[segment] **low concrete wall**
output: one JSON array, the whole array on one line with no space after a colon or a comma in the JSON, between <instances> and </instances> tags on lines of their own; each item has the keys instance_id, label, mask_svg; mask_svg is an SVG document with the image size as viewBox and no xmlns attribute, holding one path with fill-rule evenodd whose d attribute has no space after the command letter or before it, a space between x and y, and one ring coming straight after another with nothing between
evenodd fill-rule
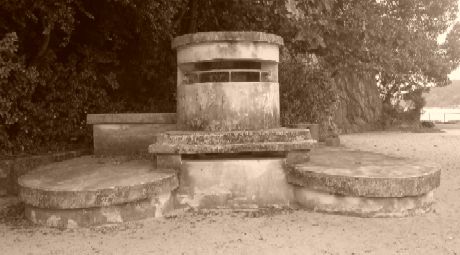
<instances>
[{"instance_id":1,"label":"low concrete wall","mask_svg":"<svg viewBox=\"0 0 460 255\"><path fill-rule=\"evenodd\" d=\"M161 132L176 130L176 113L128 113L126 114L88 114L87 119L87 124L93 125L94 154L99 155L124 155L147 154L148 146L155 142L155 135Z\"/></svg>"}]
</instances>

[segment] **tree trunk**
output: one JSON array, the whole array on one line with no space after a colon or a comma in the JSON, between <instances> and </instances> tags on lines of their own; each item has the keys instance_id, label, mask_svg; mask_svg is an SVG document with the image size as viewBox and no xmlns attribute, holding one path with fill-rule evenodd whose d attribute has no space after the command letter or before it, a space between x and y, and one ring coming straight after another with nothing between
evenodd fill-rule
<instances>
[{"instance_id":1,"label":"tree trunk","mask_svg":"<svg viewBox=\"0 0 460 255\"><path fill-rule=\"evenodd\" d=\"M191 16L189 26L188 33L193 33L197 32L197 28L198 10L198 1L200 0L190 0L189 4L191 11Z\"/></svg>"}]
</instances>

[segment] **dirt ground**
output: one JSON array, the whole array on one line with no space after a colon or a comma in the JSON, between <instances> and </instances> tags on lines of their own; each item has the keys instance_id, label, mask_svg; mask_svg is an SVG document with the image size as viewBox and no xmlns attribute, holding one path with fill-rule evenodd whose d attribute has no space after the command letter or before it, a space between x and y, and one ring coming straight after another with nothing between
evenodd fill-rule
<instances>
[{"instance_id":1,"label":"dirt ground","mask_svg":"<svg viewBox=\"0 0 460 255\"><path fill-rule=\"evenodd\" d=\"M299 210L268 212L257 215L242 213L187 213L171 218L156 220L147 220L114 226L107 226L88 229L60 230L33 226L21 220L11 223L0 223L0 254L460 254L460 130L451 127L444 133L368 133L341 136L342 143L353 148L438 162L443 166L441 186L435 194L437 200L433 212L420 216L405 218L360 218L336 215L327 215Z\"/></svg>"}]
</instances>

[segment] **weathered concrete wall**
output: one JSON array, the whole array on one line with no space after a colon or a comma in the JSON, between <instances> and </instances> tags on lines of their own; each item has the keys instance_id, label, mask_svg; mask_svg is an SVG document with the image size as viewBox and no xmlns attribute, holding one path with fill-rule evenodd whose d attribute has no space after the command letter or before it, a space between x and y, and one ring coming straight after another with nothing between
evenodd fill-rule
<instances>
[{"instance_id":1,"label":"weathered concrete wall","mask_svg":"<svg viewBox=\"0 0 460 255\"><path fill-rule=\"evenodd\" d=\"M182 163L182 168L179 192L179 196L183 198L180 202L193 207L209 208L230 207L249 207L249 208L278 205L279 206L289 206L293 201L293 187L287 183L284 172L285 162L284 158L247 158L245 159L193 160L184 160Z\"/></svg>"},{"instance_id":2,"label":"weathered concrete wall","mask_svg":"<svg viewBox=\"0 0 460 255\"><path fill-rule=\"evenodd\" d=\"M178 93L178 104L177 108L178 116L178 129L187 130L225 131L234 130L249 130L275 128L279 127L279 83L257 82L252 83L242 82L236 83L204 83L180 86Z\"/></svg>"},{"instance_id":3,"label":"weathered concrete wall","mask_svg":"<svg viewBox=\"0 0 460 255\"><path fill-rule=\"evenodd\" d=\"M334 121L342 133L358 132L368 130L372 130L379 127L382 114L382 104L376 82L372 75L360 75L348 73L342 73L335 79L335 83L339 98L338 108L334 114Z\"/></svg>"},{"instance_id":4,"label":"weathered concrete wall","mask_svg":"<svg viewBox=\"0 0 460 255\"><path fill-rule=\"evenodd\" d=\"M145 113L141 114L89 114L87 118L87 123L93 125L94 154L99 155L119 155L146 154L149 145L155 141L155 135L161 132L176 130L176 122L174 113Z\"/></svg>"}]
</instances>

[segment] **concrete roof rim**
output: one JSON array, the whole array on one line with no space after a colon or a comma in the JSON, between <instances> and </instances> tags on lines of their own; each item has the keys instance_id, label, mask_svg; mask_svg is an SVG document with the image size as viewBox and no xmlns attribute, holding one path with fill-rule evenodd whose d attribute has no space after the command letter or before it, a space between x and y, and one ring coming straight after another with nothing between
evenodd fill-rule
<instances>
[{"instance_id":1,"label":"concrete roof rim","mask_svg":"<svg viewBox=\"0 0 460 255\"><path fill-rule=\"evenodd\" d=\"M181 35L176 37L172 39L171 45L172 49L176 49L180 47L192 44L196 44L210 42L264 42L270 44L275 44L280 46L284 45L284 41L282 37L276 34L254 31L212 31L208 32L200 32L188 34Z\"/></svg>"}]
</instances>

